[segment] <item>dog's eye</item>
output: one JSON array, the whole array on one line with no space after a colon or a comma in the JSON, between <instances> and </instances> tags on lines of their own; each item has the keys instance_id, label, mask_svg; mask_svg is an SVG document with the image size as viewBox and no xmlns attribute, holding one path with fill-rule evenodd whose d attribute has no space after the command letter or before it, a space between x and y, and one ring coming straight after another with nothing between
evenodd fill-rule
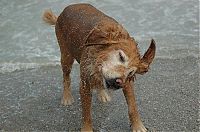
<instances>
[{"instance_id":1,"label":"dog's eye","mask_svg":"<svg viewBox=\"0 0 200 132\"><path fill-rule=\"evenodd\" d=\"M135 71L134 69L133 71L129 72L128 76L130 77L134 75Z\"/></svg>"},{"instance_id":2,"label":"dog's eye","mask_svg":"<svg viewBox=\"0 0 200 132\"><path fill-rule=\"evenodd\" d=\"M125 61L125 57L123 56L121 52L119 52L119 57L120 61L124 63Z\"/></svg>"}]
</instances>

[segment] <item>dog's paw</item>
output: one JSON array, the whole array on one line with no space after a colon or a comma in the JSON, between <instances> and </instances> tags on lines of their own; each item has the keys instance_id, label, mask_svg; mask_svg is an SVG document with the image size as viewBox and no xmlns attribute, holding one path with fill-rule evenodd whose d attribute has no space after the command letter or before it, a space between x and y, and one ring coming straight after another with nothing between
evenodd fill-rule
<instances>
[{"instance_id":1,"label":"dog's paw","mask_svg":"<svg viewBox=\"0 0 200 132\"><path fill-rule=\"evenodd\" d=\"M111 101L111 98L108 94L105 89L100 89L102 90L98 90L97 93L98 93L98 97L99 101L104 102L104 103L107 102Z\"/></svg>"},{"instance_id":2,"label":"dog's paw","mask_svg":"<svg viewBox=\"0 0 200 132\"><path fill-rule=\"evenodd\" d=\"M93 132L92 128L81 128L81 132Z\"/></svg>"},{"instance_id":3,"label":"dog's paw","mask_svg":"<svg viewBox=\"0 0 200 132\"><path fill-rule=\"evenodd\" d=\"M132 129L132 132L147 132L147 130L141 122L140 125L134 125Z\"/></svg>"},{"instance_id":4,"label":"dog's paw","mask_svg":"<svg viewBox=\"0 0 200 132\"><path fill-rule=\"evenodd\" d=\"M75 101L74 100L72 96L66 97L62 96L64 97L61 99L61 104L65 106L69 105L73 105L71 104Z\"/></svg>"}]
</instances>

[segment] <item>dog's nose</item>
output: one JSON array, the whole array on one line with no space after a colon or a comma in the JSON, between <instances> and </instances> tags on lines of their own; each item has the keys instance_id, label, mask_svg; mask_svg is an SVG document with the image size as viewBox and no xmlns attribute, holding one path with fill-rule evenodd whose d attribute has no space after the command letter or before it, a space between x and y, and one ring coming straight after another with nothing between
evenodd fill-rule
<instances>
[{"instance_id":1,"label":"dog's nose","mask_svg":"<svg viewBox=\"0 0 200 132\"><path fill-rule=\"evenodd\" d=\"M122 80L123 79L117 78L116 77L115 82L117 85L121 85L123 83Z\"/></svg>"},{"instance_id":2,"label":"dog's nose","mask_svg":"<svg viewBox=\"0 0 200 132\"><path fill-rule=\"evenodd\" d=\"M107 82L108 84L116 89L117 89L121 88L122 82L123 84L122 79L118 78L113 78L115 79L108 79Z\"/></svg>"}]
</instances>

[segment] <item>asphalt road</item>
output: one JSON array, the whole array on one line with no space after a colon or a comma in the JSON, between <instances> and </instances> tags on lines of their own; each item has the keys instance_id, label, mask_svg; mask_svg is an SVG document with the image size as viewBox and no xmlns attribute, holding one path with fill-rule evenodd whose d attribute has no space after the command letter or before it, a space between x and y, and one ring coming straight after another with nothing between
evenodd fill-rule
<instances>
[{"instance_id":1,"label":"asphalt road","mask_svg":"<svg viewBox=\"0 0 200 132\"><path fill-rule=\"evenodd\" d=\"M81 112L79 90L79 68L78 64L75 64L72 73L72 90L75 101L73 105L65 107L61 106L60 103L62 88L62 75L60 66L52 66L35 69L17 71L10 73L0 74L0 130L3 131L79 131L81 123ZM142 76L137 76L136 85L136 93L139 110L142 119L146 127L153 131L199 131L198 108L199 74L197 59L193 57L185 57L187 58L171 59L156 59L153 64L149 73ZM130 131L126 104L121 89L113 93L112 101L105 104L100 103L94 95L93 98L93 117L94 129L101 132L110 131Z\"/></svg>"}]
</instances>

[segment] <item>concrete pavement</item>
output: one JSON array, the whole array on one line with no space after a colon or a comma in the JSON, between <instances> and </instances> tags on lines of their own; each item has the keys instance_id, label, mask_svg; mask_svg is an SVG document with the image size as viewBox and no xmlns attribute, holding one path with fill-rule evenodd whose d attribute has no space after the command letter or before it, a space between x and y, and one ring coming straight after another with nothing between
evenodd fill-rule
<instances>
[{"instance_id":1,"label":"concrete pavement","mask_svg":"<svg viewBox=\"0 0 200 132\"><path fill-rule=\"evenodd\" d=\"M78 64L75 64L72 73L72 90L75 101L73 105L65 107L61 106L60 103L62 88L62 76L60 66L51 66L34 69L17 71L9 73L0 74L0 130L3 131L79 131L81 123L81 112L79 90L79 68ZM197 132L199 129L198 111L199 71L197 58L187 56L189 57L174 59L156 59L151 67L151 71L147 74L142 76L137 76L135 90L140 114L145 126L152 131L192 131ZM103 132L110 131L130 131L126 103L121 90L114 92L113 97L111 102L104 104L100 103L94 95L93 98L93 122L95 131L99 131Z\"/></svg>"}]
</instances>

